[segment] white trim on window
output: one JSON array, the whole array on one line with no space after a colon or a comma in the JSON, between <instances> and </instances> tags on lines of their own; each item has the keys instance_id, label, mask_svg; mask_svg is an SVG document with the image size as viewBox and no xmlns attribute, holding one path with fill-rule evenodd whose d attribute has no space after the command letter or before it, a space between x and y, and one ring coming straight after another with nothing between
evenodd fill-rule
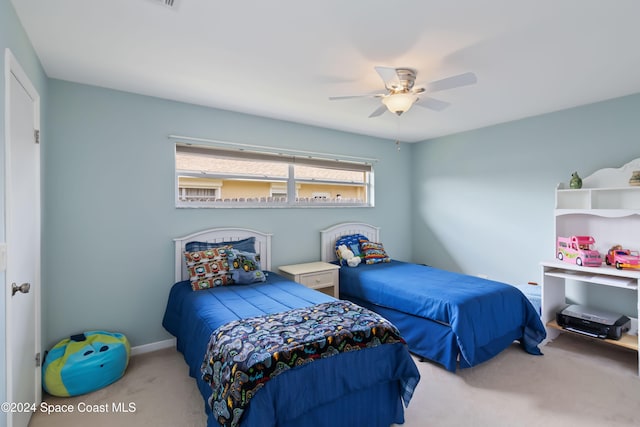
<instances>
[{"instance_id":1,"label":"white trim on window","mask_svg":"<svg viewBox=\"0 0 640 427\"><path fill-rule=\"evenodd\" d=\"M297 150L285 148L277 147L264 146L234 142L225 141L210 139L185 136L169 135L168 138L178 143L182 142L187 145L202 145L210 147L226 148L232 150L247 152L297 156L311 158L317 157L323 159L333 159L337 160L350 161L372 164L377 163L379 159L372 158L344 155L335 154L311 151Z\"/></svg>"},{"instance_id":2,"label":"white trim on window","mask_svg":"<svg viewBox=\"0 0 640 427\"><path fill-rule=\"evenodd\" d=\"M373 207L373 167L371 162L355 161L355 157L324 154L327 158L289 153L267 151L267 147L260 147L261 151L216 146L175 141L176 207L369 207ZM190 188L212 189L214 194L208 195ZM190 192L194 197L188 197Z\"/></svg>"}]
</instances>

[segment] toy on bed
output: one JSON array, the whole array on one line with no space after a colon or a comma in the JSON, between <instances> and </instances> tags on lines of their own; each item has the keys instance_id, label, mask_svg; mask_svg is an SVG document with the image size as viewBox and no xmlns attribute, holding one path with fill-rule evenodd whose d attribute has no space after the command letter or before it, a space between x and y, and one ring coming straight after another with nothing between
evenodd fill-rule
<instances>
[{"instance_id":1,"label":"toy on bed","mask_svg":"<svg viewBox=\"0 0 640 427\"><path fill-rule=\"evenodd\" d=\"M338 246L338 252L341 259L346 261L349 267L354 267L358 266L361 262L361 258L355 255L352 250L348 249L346 245L343 244Z\"/></svg>"},{"instance_id":2,"label":"toy on bed","mask_svg":"<svg viewBox=\"0 0 640 427\"><path fill-rule=\"evenodd\" d=\"M343 236L335 241L335 253L339 264L342 265L346 264L351 267L357 267L362 261L365 264L373 264L383 262L387 263L391 260L381 243L370 241L368 237L362 234L357 233L355 234Z\"/></svg>"}]
</instances>

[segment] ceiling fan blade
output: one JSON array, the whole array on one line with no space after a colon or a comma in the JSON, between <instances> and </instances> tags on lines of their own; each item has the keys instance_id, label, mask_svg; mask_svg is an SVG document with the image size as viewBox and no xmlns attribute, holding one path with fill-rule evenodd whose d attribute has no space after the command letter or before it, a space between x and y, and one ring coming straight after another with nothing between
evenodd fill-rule
<instances>
[{"instance_id":1,"label":"ceiling fan blade","mask_svg":"<svg viewBox=\"0 0 640 427\"><path fill-rule=\"evenodd\" d=\"M376 117L382 115L387 109L388 108L384 105L382 105L379 107L368 116L370 118Z\"/></svg>"},{"instance_id":2,"label":"ceiling fan blade","mask_svg":"<svg viewBox=\"0 0 640 427\"><path fill-rule=\"evenodd\" d=\"M417 105L437 111L441 111L452 105L448 102L439 100L434 98L428 97L420 97L416 104Z\"/></svg>"},{"instance_id":3,"label":"ceiling fan blade","mask_svg":"<svg viewBox=\"0 0 640 427\"><path fill-rule=\"evenodd\" d=\"M330 100L340 100L358 98L365 97L369 97L372 95L353 95L351 96L334 96L327 98Z\"/></svg>"},{"instance_id":4,"label":"ceiling fan blade","mask_svg":"<svg viewBox=\"0 0 640 427\"><path fill-rule=\"evenodd\" d=\"M459 87L473 84L477 83L477 78L475 74L471 72L460 74L432 82L425 85L426 92L430 93Z\"/></svg>"},{"instance_id":5,"label":"ceiling fan blade","mask_svg":"<svg viewBox=\"0 0 640 427\"><path fill-rule=\"evenodd\" d=\"M385 95L380 93L376 91L377 92L373 92L366 94L357 95L337 96L332 96L327 99L331 100L337 100L352 99L356 98L373 97L381 97Z\"/></svg>"},{"instance_id":6,"label":"ceiling fan blade","mask_svg":"<svg viewBox=\"0 0 640 427\"><path fill-rule=\"evenodd\" d=\"M384 83L386 88L391 87L391 83L399 84L400 82L397 73L396 68L388 67L376 66L375 69L378 73L382 79Z\"/></svg>"}]
</instances>

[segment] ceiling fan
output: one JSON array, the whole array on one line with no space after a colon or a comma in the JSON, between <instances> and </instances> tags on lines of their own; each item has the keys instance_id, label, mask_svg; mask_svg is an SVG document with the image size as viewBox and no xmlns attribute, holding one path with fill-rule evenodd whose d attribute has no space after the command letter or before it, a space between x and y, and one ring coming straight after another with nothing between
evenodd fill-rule
<instances>
[{"instance_id":1,"label":"ceiling fan","mask_svg":"<svg viewBox=\"0 0 640 427\"><path fill-rule=\"evenodd\" d=\"M376 66L375 69L381 77L385 85L387 93L376 93L361 95L329 97L329 100L340 100L364 97L370 97L381 98L382 105L370 114L369 118L380 116L387 110L399 116L409 110L414 104L437 111L441 111L448 107L450 103L430 97L431 93L477 83L477 76L471 72L456 75L428 83L419 87L414 86L417 72L413 69Z\"/></svg>"}]
</instances>

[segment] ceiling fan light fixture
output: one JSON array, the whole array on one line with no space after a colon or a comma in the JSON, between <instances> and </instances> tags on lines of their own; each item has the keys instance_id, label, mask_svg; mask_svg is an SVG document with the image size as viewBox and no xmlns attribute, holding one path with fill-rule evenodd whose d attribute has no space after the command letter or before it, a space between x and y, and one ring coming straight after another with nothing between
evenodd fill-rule
<instances>
[{"instance_id":1,"label":"ceiling fan light fixture","mask_svg":"<svg viewBox=\"0 0 640 427\"><path fill-rule=\"evenodd\" d=\"M386 106L388 110L395 114L399 116L409 110L414 103L419 99L415 94L410 92L405 93L397 93L388 95L382 98L382 103Z\"/></svg>"}]
</instances>

